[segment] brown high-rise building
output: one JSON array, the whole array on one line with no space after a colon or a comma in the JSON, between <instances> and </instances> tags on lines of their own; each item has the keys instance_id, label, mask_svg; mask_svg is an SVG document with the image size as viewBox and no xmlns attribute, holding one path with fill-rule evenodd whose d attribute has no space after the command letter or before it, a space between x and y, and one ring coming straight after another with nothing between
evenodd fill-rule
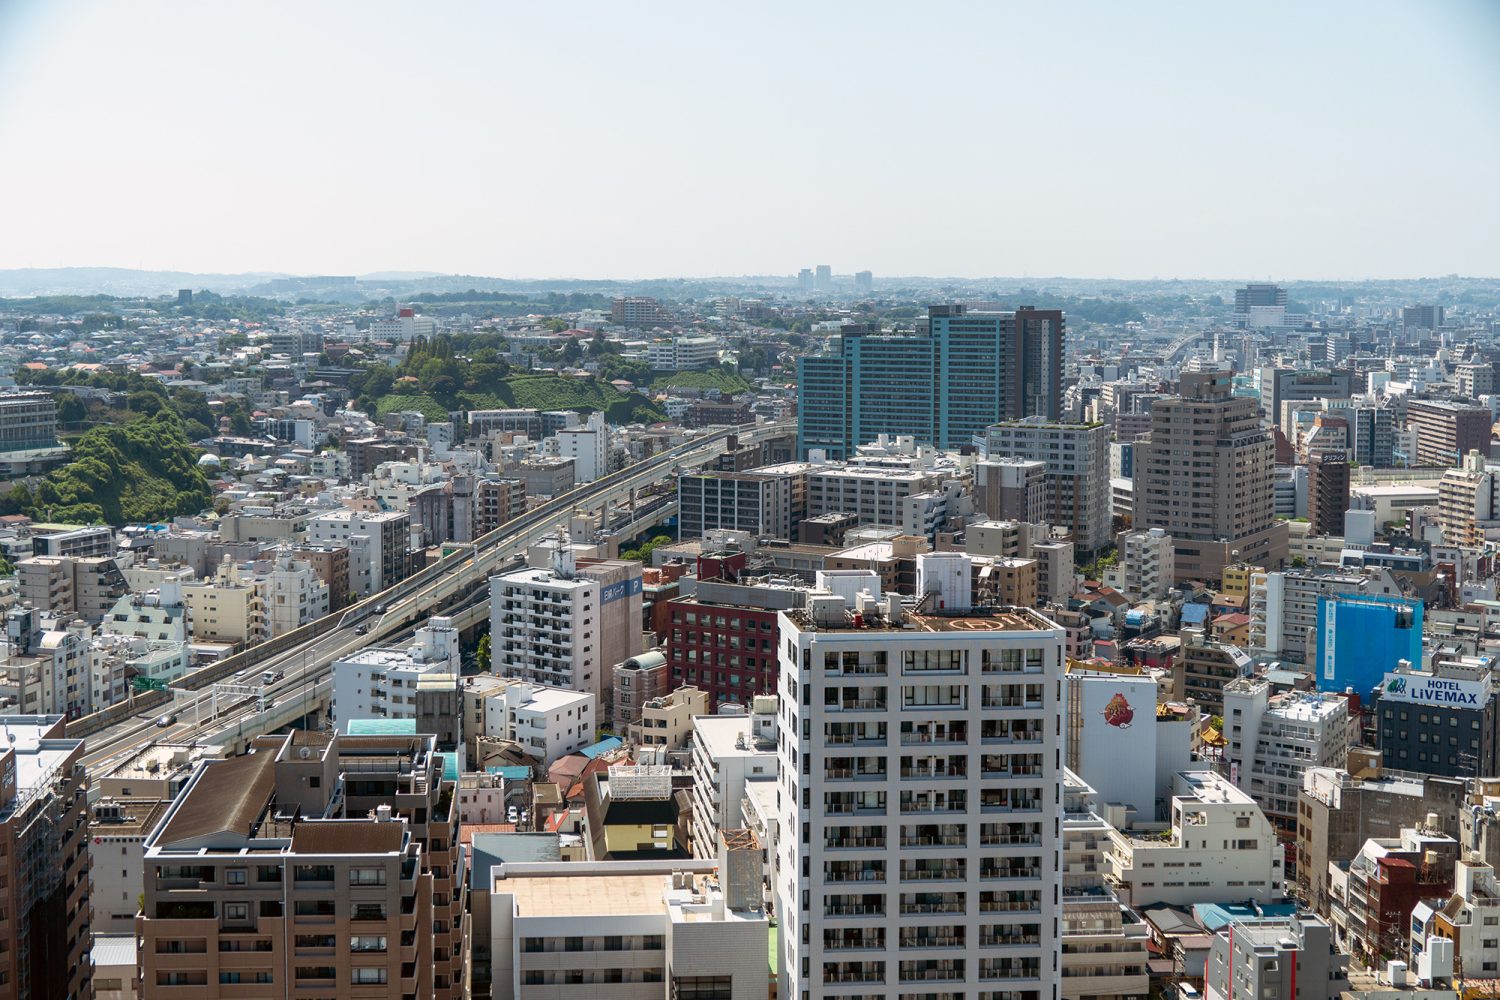
<instances>
[{"instance_id":1,"label":"brown high-rise building","mask_svg":"<svg viewBox=\"0 0 1500 1000\"><path fill-rule=\"evenodd\" d=\"M1474 449L1488 457L1493 421L1489 407L1447 400L1410 400L1406 406L1407 429L1416 431L1416 465L1424 467L1453 468L1461 464L1464 456Z\"/></svg>"},{"instance_id":2,"label":"brown high-rise building","mask_svg":"<svg viewBox=\"0 0 1500 1000\"><path fill-rule=\"evenodd\" d=\"M1231 395L1231 374L1217 371L1183 373L1177 398L1163 398L1153 404L1151 436L1135 445L1135 529L1161 528L1175 540L1175 579L1220 580L1225 566L1237 561L1277 568L1285 561L1288 542L1286 525L1275 519L1273 480L1275 449L1271 434L1260 426L1256 401Z\"/></svg>"},{"instance_id":3,"label":"brown high-rise building","mask_svg":"<svg viewBox=\"0 0 1500 1000\"><path fill-rule=\"evenodd\" d=\"M525 512L526 502L526 481L518 478L484 478L476 482L476 520L474 532L477 538Z\"/></svg>"},{"instance_id":4,"label":"brown high-rise building","mask_svg":"<svg viewBox=\"0 0 1500 1000\"><path fill-rule=\"evenodd\" d=\"M349 604L349 548L342 546L303 546L293 550L292 556L309 564L314 574L329 587L329 613L341 610Z\"/></svg>"},{"instance_id":5,"label":"brown high-rise building","mask_svg":"<svg viewBox=\"0 0 1500 1000\"><path fill-rule=\"evenodd\" d=\"M145 842L143 912L136 923L143 996L205 997L461 998L466 980L466 904L454 782L445 779L432 736L355 736L296 731L286 736L259 738L252 754L202 765Z\"/></svg>"},{"instance_id":6,"label":"brown high-rise building","mask_svg":"<svg viewBox=\"0 0 1500 1000\"><path fill-rule=\"evenodd\" d=\"M1342 537L1344 529L1344 516L1350 501L1350 469L1347 453L1343 451L1325 451L1310 456L1308 463L1308 517L1313 535Z\"/></svg>"},{"instance_id":7,"label":"brown high-rise building","mask_svg":"<svg viewBox=\"0 0 1500 1000\"><path fill-rule=\"evenodd\" d=\"M87 786L81 763L83 741L64 738L63 716L0 716L8 741L0 744L0 874L0 996L20 1000L48 1000L89 996L91 976Z\"/></svg>"}]
</instances>

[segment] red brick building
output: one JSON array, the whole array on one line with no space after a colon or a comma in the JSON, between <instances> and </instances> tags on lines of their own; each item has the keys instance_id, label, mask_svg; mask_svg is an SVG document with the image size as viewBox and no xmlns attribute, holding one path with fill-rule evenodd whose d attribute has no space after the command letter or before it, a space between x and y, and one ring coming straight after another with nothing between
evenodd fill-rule
<instances>
[{"instance_id":1,"label":"red brick building","mask_svg":"<svg viewBox=\"0 0 1500 1000\"><path fill-rule=\"evenodd\" d=\"M673 688L691 684L709 693L712 712L725 702L748 706L754 695L775 693L777 685L777 616L779 609L800 606L803 592L741 583L740 574L745 565L745 553L735 552L701 556L698 562L698 594L666 602L665 641Z\"/></svg>"}]
</instances>

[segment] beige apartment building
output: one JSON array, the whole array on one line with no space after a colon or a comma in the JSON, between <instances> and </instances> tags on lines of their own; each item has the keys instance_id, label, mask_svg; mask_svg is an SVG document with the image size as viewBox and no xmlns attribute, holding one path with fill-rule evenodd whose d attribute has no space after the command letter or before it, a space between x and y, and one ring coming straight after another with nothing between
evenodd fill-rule
<instances>
[{"instance_id":1,"label":"beige apartment building","mask_svg":"<svg viewBox=\"0 0 1500 1000\"><path fill-rule=\"evenodd\" d=\"M144 845L144 908L136 926L143 994L185 998L314 997L456 999L463 995L467 972L465 884L459 845L455 785L443 779L443 765L432 736L349 736L297 731L256 740L255 753L201 765Z\"/></svg>"},{"instance_id":2,"label":"beige apartment building","mask_svg":"<svg viewBox=\"0 0 1500 1000\"><path fill-rule=\"evenodd\" d=\"M631 741L643 747L654 747L669 750L682 750L693 730L693 717L710 714L710 700L708 692L688 684L665 695L649 699L642 707L640 720L630 725L627 730Z\"/></svg>"},{"instance_id":3,"label":"beige apartment building","mask_svg":"<svg viewBox=\"0 0 1500 1000\"><path fill-rule=\"evenodd\" d=\"M1183 372L1177 397L1158 400L1153 406L1151 437L1136 446L1135 530L1161 529L1174 540L1175 579L1220 580L1225 566L1241 561L1274 568L1284 563L1288 546L1286 525L1274 519L1274 446L1270 433L1261 427L1254 399L1233 396L1229 372Z\"/></svg>"}]
</instances>

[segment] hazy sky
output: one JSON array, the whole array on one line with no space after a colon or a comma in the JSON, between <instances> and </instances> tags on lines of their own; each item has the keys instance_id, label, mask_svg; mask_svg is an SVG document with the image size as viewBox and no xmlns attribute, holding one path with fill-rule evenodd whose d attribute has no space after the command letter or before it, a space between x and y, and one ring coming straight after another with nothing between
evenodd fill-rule
<instances>
[{"instance_id":1,"label":"hazy sky","mask_svg":"<svg viewBox=\"0 0 1500 1000\"><path fill-rule=\"evenodd\" d=\"M1180 4L742 3L245 3L0 0L0 267L106 265L190 270L342 273L411 268L513 277L783 274L818 263L885 274L1263 278L1500 275L1500 4L1486 2Z\"/></svg>"}]
</instances>

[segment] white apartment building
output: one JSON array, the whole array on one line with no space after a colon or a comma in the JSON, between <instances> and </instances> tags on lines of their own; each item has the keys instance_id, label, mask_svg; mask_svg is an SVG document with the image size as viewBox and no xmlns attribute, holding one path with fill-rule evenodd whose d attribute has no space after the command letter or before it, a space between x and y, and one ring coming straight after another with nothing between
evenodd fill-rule
<instances>
[{"instance_id":1,"label":"white apartment building","mask_svg":"<svg viewBox=\"0 0 1500 1000\"><path fill-rule=\"evenodd\" d=\"M1146 997L1149 992L1147 927L1138 915L1120 902L1104 880L1104 853L1110 842L1111 826L1094 811L1095 790L1067 768L1064 772L1063 873L1061 953L1063 1000L1083 1000L1090 997L1105 998Z\"/></svg>"},{"instance_id":2,"label":"white apartment building","mask_svg":"<svg viewBox=\"0 0 1500 1000\"><path fill-rule=\"evenodd\" d=\"M1316 651L1317 610L1319 596L1344 594L1381 595L1400 595L1400 589L1387 570L1369 570L1364 574L1315 572L1295 570L1251 573L1249 594L1250 648L1252 653L1308 664Z\"/></svg>"},{"instance_id":3,"label":"white apartment building","mask_svg":"<svg viewBox=\"0 0 1500 1000\"><path fill-rule=\"evenodd\" d=\"M1295 997L1305 1000L1333 1000L1348 995L1348 958L1334 946L1332 928L1319 917L1302 912L1288 917L1235 921L1215 935L1205 967L1204 1000L1232 1000L1236 997L1246 998Z\"/></svg>"},{"instance_id":4,"label":"white apartment building","mask_svg":"<svg viewBox=\"0 0 1500 1000\"><path fill-rule=\"evenodd\" d=\"M350 474L350 465L348 453L339 450L317 452L309 460L309 473L316 477L327 479L347 479Z\"/></svg>"},{"instance_id":5,"label":"white apartment building","mask_svg":"<svg viewBox=\"0 0 1500 1000\"><path fill-rule=\"evenodd\" d=\"M744 822L743 805L747 782L775 781L777 770L776 735L777 698L773 695L755 697L752 714L735 716L719 715L694 717L691 762L694 781L691 839L695 857L710 858L717 855L720 831L742 828Z\"/></svg>"},{"instance_id":6,"label":"white apartment building","mask_svg":"<svg viewBox=\"0 0 1500 1000\"><path fill-rule=\"evenodd\" d=\"M1109 544L1112 513L1109 472L1109 428L1101 423L1061 423L1037 416L993 425L974 438L984 458L1011 457L1047 462L1047 521L1071 530L1073 542L1080 551L1090 551Z\"/></svg>"},{"instance_id":7,"label":"white apartment building","mask_svg":"<svg viewBox=\"0 0 1500 1000\"><path fill-rule=\"evenodd\" d=\"M602 410L591 413L583 427L564 428L556 432L557 452L559 457L574 459L575 481L581 484L594 482L609 473L609 432Z\"/></svg>"},{"instance_id":8,"label":"white apartment building","mask_svg":"<svg viewBox=\"0 0 1500 1000\"><path fill-rule=\"evenodd\" d=\"M910 496L940 490L945 474L935 470L837 465L833 466L814 466L807 472L807 517L815 517L829 513L855 514L861 524L900 526L904 523Z\"/></svg>"},{"instance_id":9,"label":"white apartment building","mask_svg":"<svg viewBox=\"0 0 1500 1000\"><path fill-rule=\"evenodd\" d=\"M120 567L129 591L142 594L158 590L165 584L178 584L190 582L195 579L197 574L192 566L179 563L164 563L156 558L151 558Z\"/></svg>"},{"instance_id":10,"label":"white apartment building","mask_svg":"<svg viewBox=\"0 0 1500 1000\"><path fill-rule=\"evenodd\" d=\"M555 552L552 569L528 568L490 578L492 672L542 685L592 693L598 699L604 697L605 667L600 656L601 587L598 581L577 574L573 551L564 546Z\"/></svg>"},{"instance_id":11,"label":"white apartment building","mask_svg":"<svg viewBox=\"0 0 1500 1000\"><path fill-rule=\"evenodd\" d=\"M491 997L503 1000L765 1000L771 971L767 961L769 924L760 896L760 849L747 830L733 850L720 852L727 863L681 861L543 862L508 863L481 874L489 888Z\"/></svg>"},{"instance_id":12,"label":"white apartment building","mask_svg":"<svg viewBox=\"0 0 1500 1000\"><path fill-rule=\"evenodd\" d=\"M1119 547L1122 590L1129 597L1146 600L1158 600L1164 598L1175 582L1174 540L1160 528L1152 528L1146 531L1121 534Z\"/></svg>"},{"instance_id":13,"label":"white apartment building","mask_svg":"<svg viewBox=\"0 0 1500 1000\"><path fill-rule=\"evenodd\" d=\"M795 526L802 518L806 504L806 477L804 467L795 462L751 471L722 473L707 471L681 475L678 480L679 536L684 540L695 540L714 530L744 531L755 537L792 539Z\"/></svg>"},{"instance_id":14,"label":"white apartment building","mask_svg":"<svg viewBox=\"0 0 1500 1000\"><path fill-rule=\"evenodd\" d=\"M349 592L351 596L365 597L388 588L406 577L409 569L409 514L398 511L369 511L337 510L307 520L307 543L314 546L341 546L349 548Z\"/></svg>"},{"instance_id":15,"label":"white apartment building","mask_svg":"<svg viewBox=\"0 0 1500 1000\"><path fill-rule=\"evenodd\" d=\"M1175 775L1169 825L1160 831L1143 826L1132 830L1113 830L1105 861L1123 902L1138 909L1158 904L1188 908L1194 904L1248 900L1271 901L1281 897L1283 878L1283 851L1273 827L1250 796L1213 771L1189 771Z\"/></svg>"},{"instance_id":16,"label":"white apartment building","mask_svg":"<svg viewBox=\"0 0 1500 1000\"><path fill-rule=\"evenodd\" d=\"M507 686L496 696L485 700L484 736L515 741L548 766L561 757L595 743L598 739L596 727L597 698L594 693L539 686L521 680Z\"/></svg>"},{"instance_id":17,"label":"white apartment building","mask_svg":"<svg viewBox=\"0 0 1500 1000\"><path fill-rule=\"evenodd\" d=\"M647 345L647 362L654 371L682 371L708 368L718 364L720 342L713 336L680 336L668 341L657 341Z\"/></svg>"},{"instance_id":18,"label":"white apartment building","mask_svg":"<svg viewBox=\"0 0 1500 1000\"><path fill-rule=\"evenodd\" d=\"M1015 608L920 616L893 595L879 611L867 606L857 621L838 596L812 596L808 610L780 613L779 768L781 811L776 886L783 997L898 997L937 990L954 995L972 990L1023 1000L1050 998L1061 973L1055 909L1061 886L1060 684L1064 632L1034 610Z\"/></svg>"},{"instance_id":19,"label":"white apartment building","mask_svg":"<svg viewBox=\"0 0 1500 1000\"><path fill-rule=\"evenodd\" d=\"M273 638L320 619L330 613L330 587L318 575L308 562L293 559L288 553L279 553L266 571L260 575L269 634Z\"/></svg>"},{"instance_id":20,"label":"white apartment building","mask_svg":"<svg viewBox=\"0 0 1500 1000\"><path fill-rule=\"evenodd\" d=\"M1293 691L1271 696L1269 682L1263 678L1238 678L1223 688L1223 715L1227 745L1223 754L1239 787L1250 794L1274 825L1290 834L1296 832L1298 800L1307 767L1343 767L1350 747L1360 742L1359 719L1350 713L1348 699L1336 693Z\"/></svg>"},{"instance_id":21,"label":"white apartment building","mask_svg":"<svg viewBox=\"0 0 1500 1000\"><path fill-rule=\"evenodd\" d=\"M177 583L164 583L158 590L142 593L133 593L122 596L101 622L101 631L151 640L185 642L189 637L188 609L182 595L181 585Z\"/></svg>"},{"instance_id":22,"label":"white apartment building","mask_svg":"<svg viewBox=\"0 0 1500 1000\"><path fill-rule=\"evenodd\" d=\"M92 661L90 650L91 629L85 622L75 621L65 629L54 629L42 633L37 643L36 654L41 663L43 697L46 704L45 713L78 717L105 706L93 704Z\"/></svg>"},{"instance_id":23,"label":"white apartment building","mask_svg":"<svg viewBox=\"0 0 1500 1000\"><path fill-rule=\"evenodd\" d=\"M1426 947L1428 938L1433 935L1449 938L1454 944L1454 963L1468 977L1475 979L1500 979L1500 885L1493 867L1473 853L1459 859L1454 867L1453 894L1446 900L1421 900L1412 911L1408 946L1414 962L1418 960Z\"/></svg>"},{"instance_id":24,"label":"white apartment building","mask_svg":"<svg viewBox=\"0 0 1500 1000\"><path fill-rule=\"evenodd\" d=\"M374 647L360 650L333 662L333 692L330 710L341 732L348 733L350 721L368 719L415 719L419 716L417 691L423 678L429 675L460 675L460 635L447 618L434 618L425 626L417 630L410 645L403 647Z\"/></svg>"},{"instance_id":25,"label":"white apartment building","mask_svg":"<svg viewBox=\"0 0 1500 1000\"><path fill-rule=\"evenodd\" d=\"M374 341L385 341L408 342L418 336L431 338L436 333L436 324L432 318L415 315L414 310L407 308L400 308L397 316L372 320L368 332L368 339Z\"/></svg>"}]
</instances>

